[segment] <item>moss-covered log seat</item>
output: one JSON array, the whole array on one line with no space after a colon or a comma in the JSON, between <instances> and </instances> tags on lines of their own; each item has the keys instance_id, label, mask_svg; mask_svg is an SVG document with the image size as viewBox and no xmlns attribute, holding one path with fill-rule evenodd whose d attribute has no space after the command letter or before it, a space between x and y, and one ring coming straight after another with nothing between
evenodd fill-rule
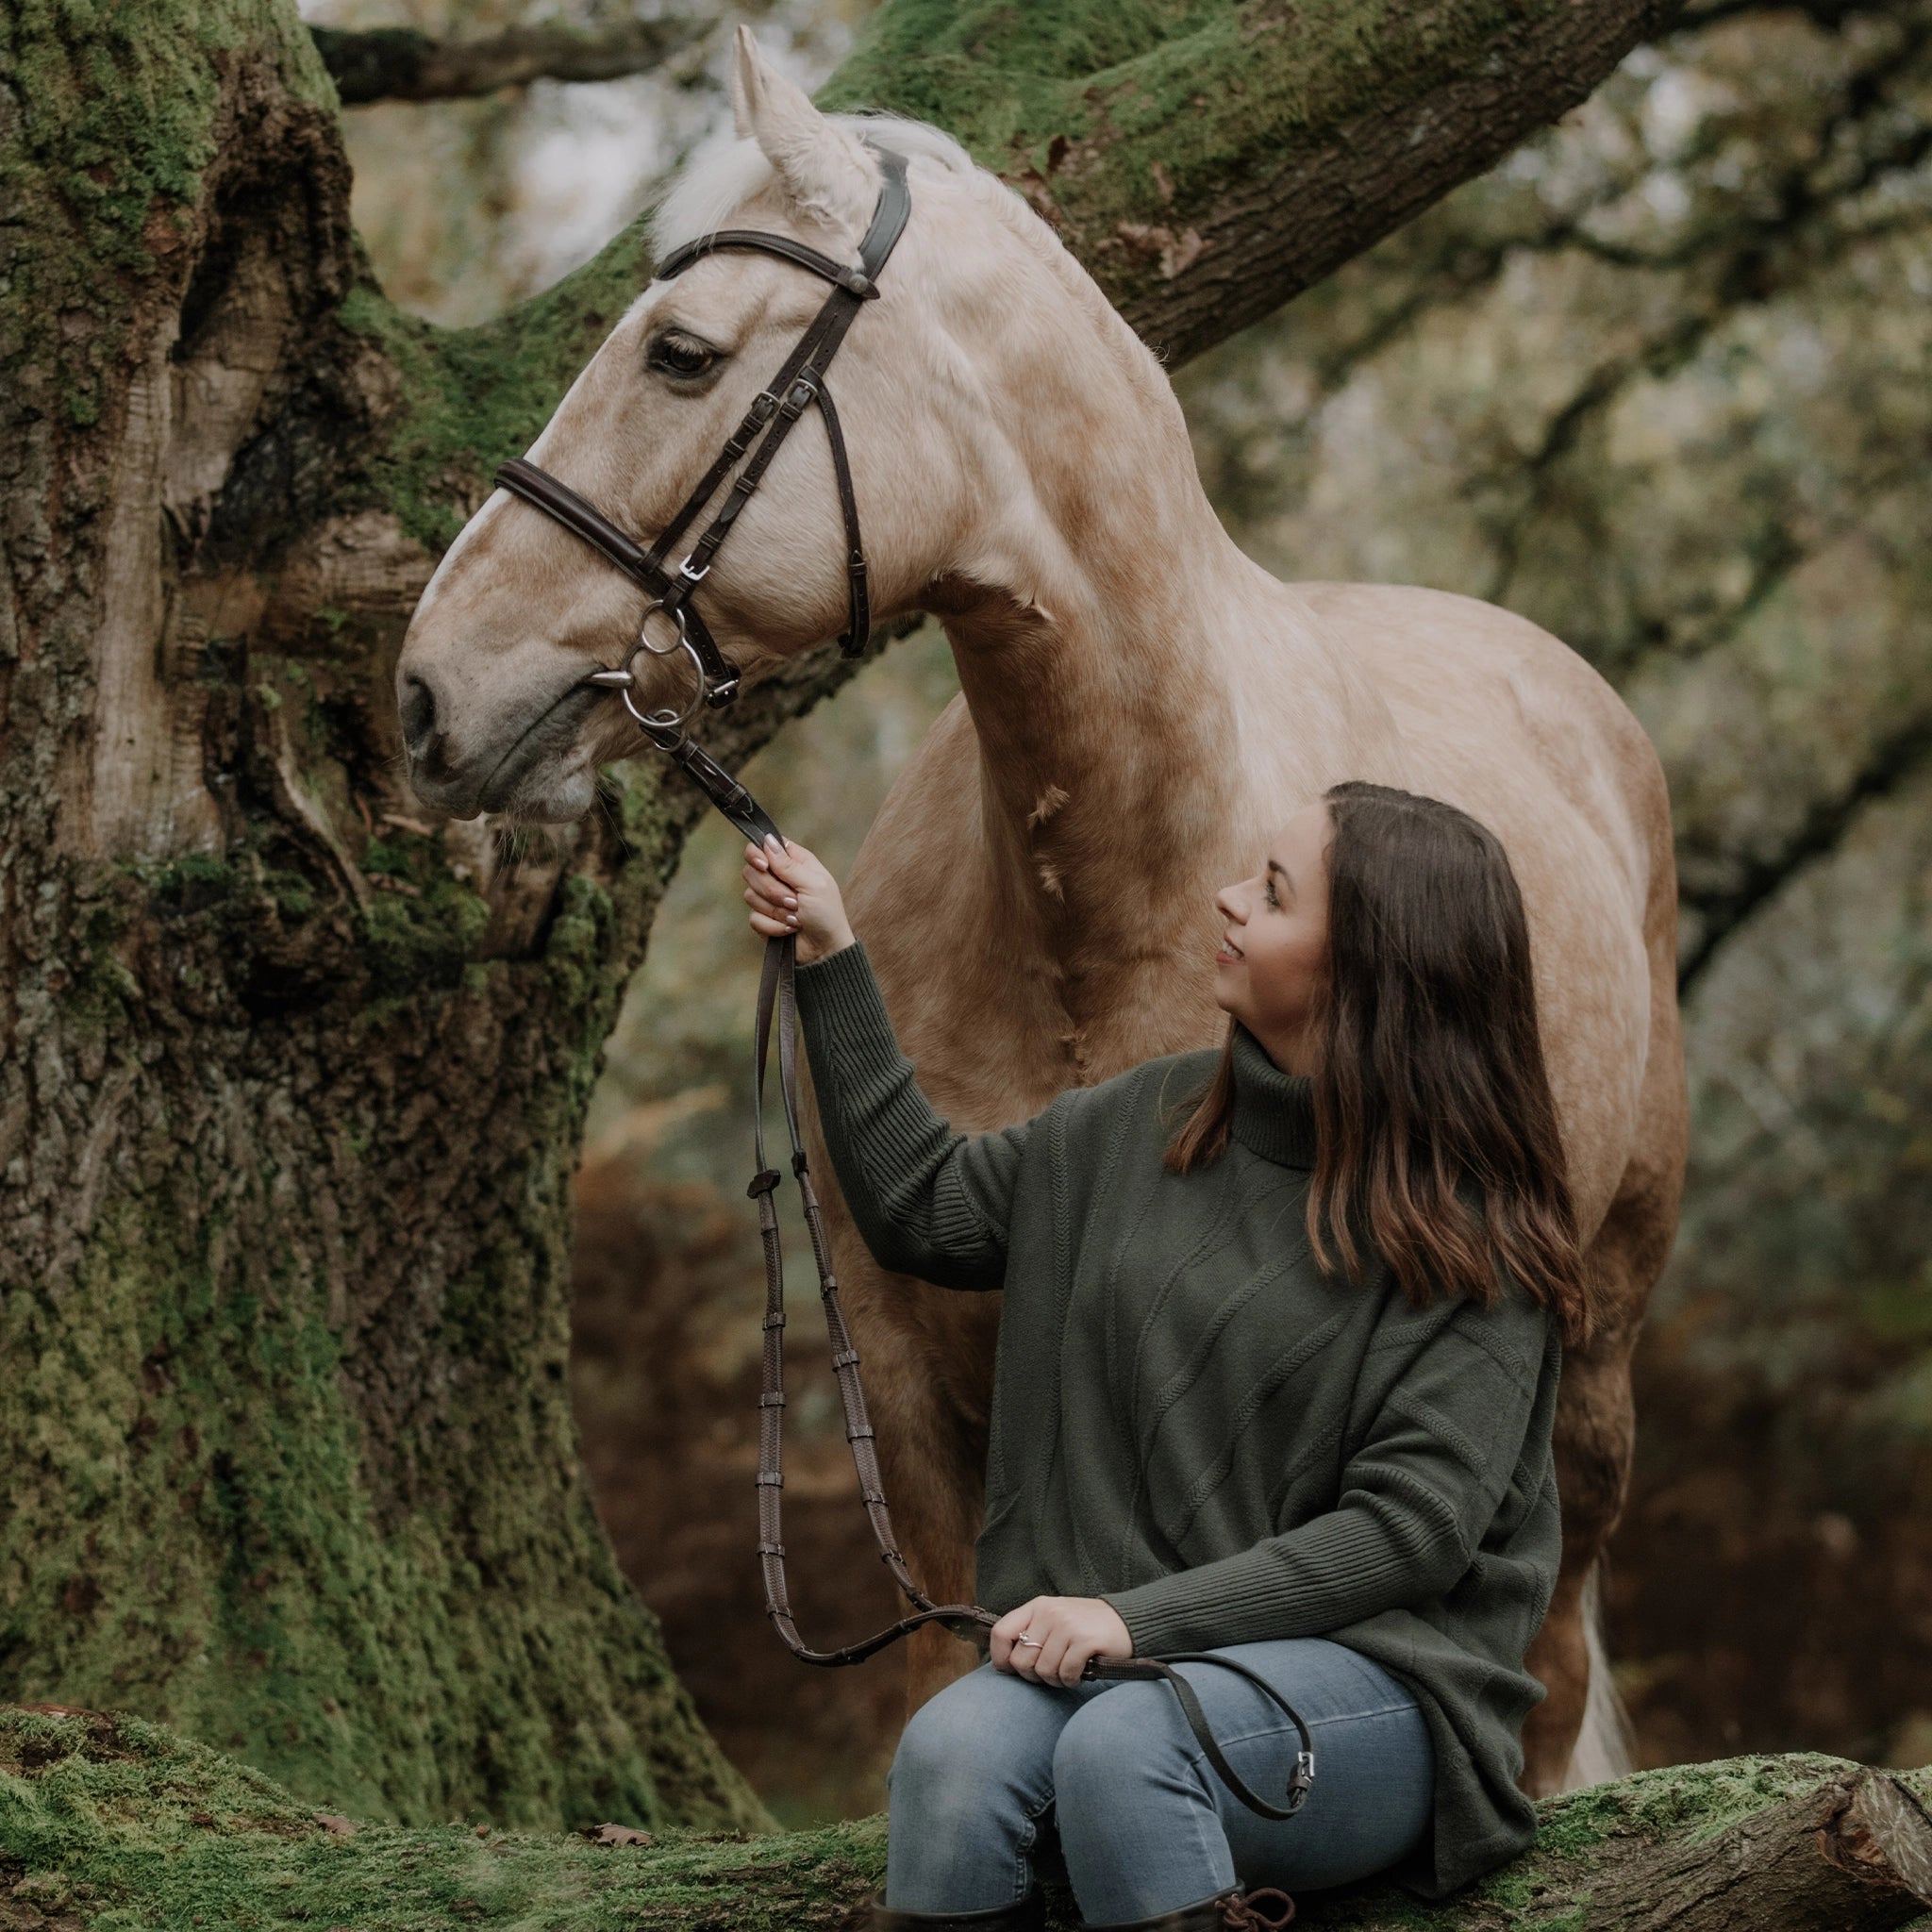
<instances>
[{"instance_id":1,"label":"moss-covered log seat","mask_svg":"<svg viewBox=\"0 0 1932 1932\"><path fill-rule=\"evenodd\" d=\"M884 1819L782 1835L628 1830L621 1820L575 1835L502 1832L462 1822L418 1829L318 1811L240 1762L138 1718L51 1707L0 1707L0 1926L10 1932L141 1932L148 1929L309 1927L319 1932L432 1932L432 1928L499 1927L524 1932L782 1932L845 1926L884 1870ZM1794 1754L1654 1771L1545 1802L1538 1846L1459 1898L1433 1907L1381 1887L1303 1901L1300 1924L1375 1932L1885 1932L1907 1925L1932 1932L1932 1772L1888 1773L1821 1756ZM1062 1894L1056 1927L1074 1923Z\"/></svg>"}]
</instances>

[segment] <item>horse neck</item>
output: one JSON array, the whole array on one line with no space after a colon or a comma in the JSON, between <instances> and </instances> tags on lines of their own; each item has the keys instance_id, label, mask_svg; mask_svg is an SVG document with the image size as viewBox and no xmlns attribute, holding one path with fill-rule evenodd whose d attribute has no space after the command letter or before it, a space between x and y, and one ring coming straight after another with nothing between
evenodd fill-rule
<instances>
[{"instance_id":1,"label":"horse neck","mask_svg":"<svg viewBox=\"0 0 1932 1932\"><path fill-rule=\"evenodd\" d=\"M1007 422L1001 501L924 600L946 626L976 731L991 931L1052 977L1076 1034L1092 1032L1095 1074L1114 1057L1097 1036L1119 1031L1144 1056L1151 999L1178 981L1205 990L1215 919L1211 891L1253 859L1274 822L1322 788L1322 733L1345 735L1350 678L1293 593L1249 563L1223 531L1200 487L1178 407L1153 359L1130 337L1079 369L1076 379ZM1253 741L1257 677L1274 689L1291 676L1311 747ZM1178 1008L1153 1035L1192 1043L1201 1016Z\"/></svg>"}]
</instances>

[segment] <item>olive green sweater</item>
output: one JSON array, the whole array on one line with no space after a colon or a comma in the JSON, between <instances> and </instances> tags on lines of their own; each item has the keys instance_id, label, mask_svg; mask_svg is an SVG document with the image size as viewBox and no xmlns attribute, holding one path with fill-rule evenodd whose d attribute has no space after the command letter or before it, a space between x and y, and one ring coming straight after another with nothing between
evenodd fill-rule
<instances>
[{"instance_id":1,"label":"olive green sweater","mask_svg":"<svg viewBox=\"0 0 1932 1932\"><path fill-rule=\"evenodd\" d=\"M1205 1087L1217 1057L1208 1051L1152 1061L1099 1086L1064 1092L1031 1122L971 1138L954 1134L927 1102L897 1044L861 945L800 971L798 991L821 1120L846 1202L879 1264L953 1290L1004 1290L976 1579L977 1600L1001 1613L1040 1593L1101 1597L1116 1607L1141 1655L1322 1635L1371 1657L1416 1695L1435 1743L1436 1798L1432 1841L1396 1875L1431 1897L1467 1882L1533 1840L1534 1810L1517 1788L1523 1718L1544 1692L1523 1664L1551 1598L1560 1548L1551 1438L1560 1358L1555 1323L1518 1289L1488 1309L1460 1297L1415 1309L1379 1263L1360 1287L1321 1274L1308 1252L1304 1215L1316 1143L1309 1082L1283 1074L1244 1030L1236 1034L1237 1107L1227 1154L1181 1176L1161 1160L1180 1108Z\"/></svg>"}]
</instances>

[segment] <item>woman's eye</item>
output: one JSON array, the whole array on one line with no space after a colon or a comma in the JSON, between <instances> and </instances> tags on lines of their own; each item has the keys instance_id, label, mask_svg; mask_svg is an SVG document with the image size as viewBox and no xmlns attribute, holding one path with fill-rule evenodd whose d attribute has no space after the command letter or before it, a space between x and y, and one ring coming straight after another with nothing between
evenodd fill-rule
<instances>
[{"instance_id":1,"label":"woman's eye","mask_svg":"<svg viewBox=\"0 0 1932 1932\"><path fill-rule=\"evenodd\" d=\"M691 377L705 373L717 358L715 351L704 344L688 338L668 336L658 340L653 346L650 358L652 365L679 376Z\"/></svg>"},{"instance_id":2,"label":"woman's eye","mask_svg":"<svg viewBox=\"0 0 1932 1932\"><path fill-rule=\"evenodd\" d=\"M1264 889L1265 902L1269 908L1278 909L1278 899L1275 889L1271 878Z\"/></svg>"}]
</instances>

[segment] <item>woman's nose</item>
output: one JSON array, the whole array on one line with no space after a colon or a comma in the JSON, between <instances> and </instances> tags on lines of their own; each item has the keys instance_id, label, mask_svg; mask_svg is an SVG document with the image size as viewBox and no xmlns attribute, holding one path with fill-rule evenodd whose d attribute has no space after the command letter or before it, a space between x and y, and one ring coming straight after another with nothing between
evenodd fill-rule
<instances>
[{"instance_id":1,"label":"woman's nose","mask_svg":"<svg viewBox=\"0 0 1932 1932\"><path fill-rule=\"evenodd\" d=\"M1237 888L1222 888L1216 893L1214 902L1218 910L1225 917L1239 924L1245 921L1245 910L1237 896Z\"/></svg>"}]
</instances>

